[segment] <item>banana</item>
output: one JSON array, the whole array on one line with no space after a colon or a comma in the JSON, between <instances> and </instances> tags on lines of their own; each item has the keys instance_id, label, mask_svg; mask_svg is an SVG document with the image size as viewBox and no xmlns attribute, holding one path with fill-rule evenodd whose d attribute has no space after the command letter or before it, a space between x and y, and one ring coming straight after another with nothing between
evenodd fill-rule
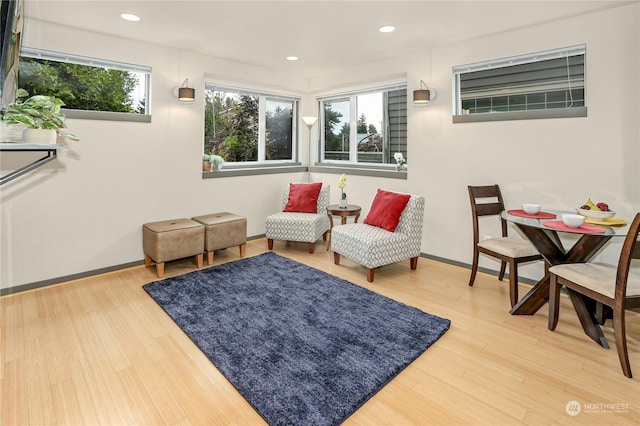
<instances>
[{"instance_id":1,"label":"banana","mask_svg":"<svg viewBox=\"0 0 640 426\"><path fill-rule=\"evenodd\" d=\"M590 210L595 211L601 211L601 209L594 203L589 199L586 203L587 206L589 206Z\"/></svg>"}]
</instances>

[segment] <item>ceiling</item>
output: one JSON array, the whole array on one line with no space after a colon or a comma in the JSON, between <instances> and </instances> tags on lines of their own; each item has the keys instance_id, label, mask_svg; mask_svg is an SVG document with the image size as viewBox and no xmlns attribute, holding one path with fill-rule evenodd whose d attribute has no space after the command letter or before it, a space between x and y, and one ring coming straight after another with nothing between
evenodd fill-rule
<instances>
[{"instance_id":1,"label":"ceiling","mask_svg":"<svg viewBox=\"0 0 640 426\"><path fill-rule=\"evenodd\" d=\"M639 1L582 1L578 0L562 1L331 1L245 1L185 0L163 1L146 0L128 1L101 1L97 0L71 1L42 0L25 2L25 17L35 20L28 25L37 25L37 20L53 22L69 27L190 50L198 53L277 70L294 72L303 76L312 77L355 66L371 63L438 46L614 7ZM122 12L134 13L142 19L138 22L127 22L120 18ZM377 30L383 25L394 25L397 31L384 34ZM292 62L285 59L289 55L299 56L299 61Z\"/></svg>"}]
</instances>

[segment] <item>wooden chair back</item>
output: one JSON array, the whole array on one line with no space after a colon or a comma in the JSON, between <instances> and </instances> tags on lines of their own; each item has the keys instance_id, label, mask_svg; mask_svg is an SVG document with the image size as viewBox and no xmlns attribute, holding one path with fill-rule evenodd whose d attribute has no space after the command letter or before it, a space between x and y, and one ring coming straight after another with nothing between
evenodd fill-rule
<instances>
[{"instance_id":1,"label":"wooden chair back","mask_svg":"<svg viewBox=\"0 0 640 426\"><path fill-rule=\"evenodd\" d=\"M468 190L470 199L473 221L474 243L479 242L479 217L486 216L497 216L505 209L502 195L498 184L494 185L482 186L468 186ZM507 237L507 224L505 220L501 218L502 237Z\"/></svg>"},{"instance_id":2,"label":"wooden chair back","mask_svg":"<svg viewBox=\"0 0 640 426\"><path fill-rule=\"evenodd\" d=\"M619 260L616 279L615 299L626 299L626 294L627 282L631 265L631 259L640 259L640 241L637 240L640 233L640 212L638 212L632 222L627 235L623 244Z\"/></svg>"}]
</instances>

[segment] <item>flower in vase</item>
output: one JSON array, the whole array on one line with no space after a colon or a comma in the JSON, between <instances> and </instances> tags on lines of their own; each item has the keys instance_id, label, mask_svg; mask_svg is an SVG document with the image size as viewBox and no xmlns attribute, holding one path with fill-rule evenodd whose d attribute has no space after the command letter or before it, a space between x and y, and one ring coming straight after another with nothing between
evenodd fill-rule
<instances>
[{"instance_id":1,"label":"flower in vase","mask_svg":"<svg viewBox=\"0 0 640 426\"><path fill-rule=\"evenodd\" d=\"M404 158L402 153L401 152L397 152L395 153L394 154L394 159L395 159L398 166L400 166L406 163L406 161Z\"/></svg>"},{"instance_id":2,"label":"flower in vase","mask_svg":"<svg viewBox=\"0 0 640 426\"><path fill-rule=\"evenodd\" d=\"M343 173L340 177L339 180L338 185L341 190L341 199L345 199L347 198L347 194L344 192L344 188L346 185L346 174Z\"/></svg>"}]
</instances>

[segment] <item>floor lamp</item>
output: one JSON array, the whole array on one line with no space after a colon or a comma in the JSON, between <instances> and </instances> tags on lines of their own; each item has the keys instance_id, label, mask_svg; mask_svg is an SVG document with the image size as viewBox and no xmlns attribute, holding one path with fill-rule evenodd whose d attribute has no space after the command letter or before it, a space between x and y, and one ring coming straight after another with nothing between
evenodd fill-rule
<instances>
[{"instance_id":1,"label":"floor lamp","mask_svg":"<svg viewBox=\"0 0 640 426\"><path fill-rule=\"evenodd\" d=\"M308 167L310 171L311 161L310 162L311 153L310 155L311 149L311 132L312 128L317 121L319 117L311 116L303 116L302 119L309 130L308 149Z\"/></svg>"}]
</instances>

